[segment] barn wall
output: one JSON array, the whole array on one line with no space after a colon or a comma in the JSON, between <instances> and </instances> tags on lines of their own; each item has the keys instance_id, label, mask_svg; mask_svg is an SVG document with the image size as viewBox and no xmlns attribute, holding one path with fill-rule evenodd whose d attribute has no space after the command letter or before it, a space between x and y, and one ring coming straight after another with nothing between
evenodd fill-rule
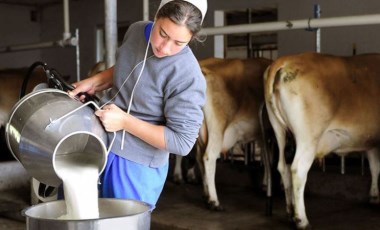
<instances>
[{"instance_id":1,"label":"barn wall","mask_svg":"<svg viewBox=\"0 0 380 230\"><path fill-rule=\"evenodd\" d=\"M41 27L39 22L34 22L30 20L30 13L33 8L27 7L23 7L12 5L6 5L0 4L0 47L4 47L10 45L22 44L35 42L39 42L40 30ZM30 64L35 60L39 60L41 56L41 52L37 50L32 51L11 53L0 53L0 69L12 67L16 68L20 67L24 67Z\"/></svg>"},{"instance_id":2,"label":"barn wall","mask_svg":"<svg viewBox=\"0 0 380 230\"><path fill-rule=\"evenodd\" d=\"M30 8L26 7L1 4L0 9L1 28L0 47L13 44L58 40L62 38L63 28L63 13L62 4L57 4L43 8L40 21L36 22L30 22ZM82 0L80 1L70 1L70 28L73 36L76 28L79 28L80 36L80 50L81 76L84 76L95 62L95 31L97 26L104 24L104 0ZM352 54L353 44L356 44L357 53L374 52L380 52L379 25L367 26L332 28L322 28L322 52L344 55ZM270 7L278 7L278 17L280 21L302 19L313 17L313 6L316 1L302 0L283 1L277 0L252 0L230 1L208 0L209 10L204 23L204 27L212 27L214 19L214 10L221 10ZM76 77L76 61L75 48L50 48L39 50L10 53L0 53L0 68L28 66L36 60L43 60L65 75L71 75L74 81ZM380 0L364 0L359 2L355 0L346 0L342 6L342 0L321 0L317 2L321 5L322 17L331 17L369 14L376 13L380 6ZM278 31L279 56L283 55L315 50L315 33L302 30ZM142 1L132 1L118 0L118 19L119 23L136 21L142 19ZM213 56L213 36L209 36L203 44L191 45L198 59ZM150 0L150 14L152 18L160 1L156 0Z\"/></svg>"}]
</instances>

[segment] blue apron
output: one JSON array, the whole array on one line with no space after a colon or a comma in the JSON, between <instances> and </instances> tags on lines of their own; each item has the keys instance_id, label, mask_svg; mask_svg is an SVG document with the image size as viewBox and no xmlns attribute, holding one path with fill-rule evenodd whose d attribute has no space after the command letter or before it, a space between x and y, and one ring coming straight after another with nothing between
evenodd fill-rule
<instances>
[{"instance_id":1,"label":"blue apron","mask_svg":"<svg viewBox=\"0 0 380 230\"><path fill-rule=\"evenodd\" d=\"M110 152L108 156L107 164L101 176L101 182L99 186L99 196L102 198L109 198L132 199L145 202L151 205L153 210L163 189L167 175L169 163L159 168L153 168L136 163L123 158Z\"/></svg>"}]
</instances>

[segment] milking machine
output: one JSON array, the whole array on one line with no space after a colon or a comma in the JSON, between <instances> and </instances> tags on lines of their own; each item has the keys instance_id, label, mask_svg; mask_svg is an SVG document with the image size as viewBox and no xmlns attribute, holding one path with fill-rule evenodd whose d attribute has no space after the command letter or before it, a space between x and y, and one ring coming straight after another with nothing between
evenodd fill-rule
<instances>
[{"instance_id":1,"label":"milking machine","mask_svg":"<svg viewBox=\"0 0 380 230\"><path fill-rule=\"evenodd\" d=\"M86 102L84 103L68 95L67 91L74 89L72 85L68 84L57 71L48 67L46 63L36 62L29 68L28 73L23 83L20 98L11 111L9 120L6 126L6 140L8 147L13 155L23 166L32 177L43 184L38 190L40 195L46 193L54 187L61 185L62 181L57 174L57 160L63 158L58 156L65 156L80 153L92 158L91 162L98 168L99 176L105 167L109 144L108 136L101 123L94 113L94 109L99 109L94 98L86 94ZM57 219L66 213L66 206L64 200L50 201L35 205L23 210L27 225L27 229L118 229L122 226L128 229L150 229L150 205L139 201L115 199L99 199L99 219ZM26 85L32 72L36 67L42 67L47 77L47 84L36 88L33 92L25 94ZM71 165L77 162L70 162Z\"/></svg>"}]
</instances>

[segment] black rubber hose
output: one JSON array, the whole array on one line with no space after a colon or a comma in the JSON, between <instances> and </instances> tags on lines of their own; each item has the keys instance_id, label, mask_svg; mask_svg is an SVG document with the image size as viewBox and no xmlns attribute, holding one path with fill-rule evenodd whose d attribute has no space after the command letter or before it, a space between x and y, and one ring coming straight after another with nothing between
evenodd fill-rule
<instances>
[{"instance_id":1,"label":"black rubber hose","mask_svg":"<svg viewBox=\"0 0 380 230\"><path fill-rule=\"evenodd\" d=\"M42 66L44 70L47 77L47 80L49 88L53 88L58 89L64 91L74 90L74 86L68 83L64 80L62 76L57 70L48 68L46 63L39 61L38 61L34 63L29 67L27 74L24 79L23 82L20 93L20 100L26 94L26 90L28 82L35 68L39 67L37 66ZM99 98L95 95L90 95L87 93L79 93L78 96L84 95L85 97L85 102L92 101L99 101Z\"/></svg>"},{"instance_id":2,"label":"black rubber hose","mask_svg":"<svg viewBox=\"0 0 380 230\"><path fill-rule=\"evenodd\" d=\"M49 71L50 76L49 80L54 80L54 82L59 89L65 91L76 89L73 86L65 81L62 76L58 71L54 69L50 69L50 73Z\"/></svg>"},{"instance_id":3,"label":"black rubber hose","mask_svg":"<svg viewBox=\"0 0 380 230\"><path fill-rule=\"evenodd\" d=\"M46 63L39 61L37 61L30 66L26 75L24 78L20 92L20 97L19 95L20 100L24 95L25 97L27 85L30 78L35 68L39 67L37 66L42 66L45 70L47 66L47 64Z\"/></svg>"},{"instance_id":4,"label":"black rubber hose","mask_svg":"<svg viewBox=\"0 0 380 230\"><path fill-rule=\"evenodd\" d=\"M70 91L75 89L75 87L64 80L62 76L58 71L54 69L53 69L48 70L48 71L50 75L49 80L53 82L54 85L55 83L54 87L64 91ZM84 95L85 97L85 102L92 101L99 101L99 98L95 95L90 95L87 93L79 93L78 96Z\"/></svg>"}]
</instances>

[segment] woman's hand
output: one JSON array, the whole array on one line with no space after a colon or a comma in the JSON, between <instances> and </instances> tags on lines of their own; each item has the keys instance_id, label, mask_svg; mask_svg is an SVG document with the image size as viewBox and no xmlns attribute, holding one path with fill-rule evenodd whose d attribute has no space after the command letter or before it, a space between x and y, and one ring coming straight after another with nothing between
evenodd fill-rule
<instances>
[{"instance_id":1,"label":"woman's hand","mask_svg":"<svg viewBox=\"0 0 380 230\"><path fill-rule=\"evenodd\" d=\"M78 97L80 101L84 102L85 100L85 95L82 93L86 93L90 95L94 95L96 91L95 92L95 87L93 83L94 82L90 80L92 79L90 78L71 84L76 88L73 90L68 92L69 95L74 98L77 97Z\"/></svg>"},{"instance_id":2,"label":"woman's hand","mask_svg":"<svg viewBox=\"0 0 380 230\"><path fill-rule=\"evenodd\" d=\"M165 149L166 145L164 135L164 126L160 125L154 125L139 119L127 113L114 104L109 104L104 106L101 110L96 110L95 115L99 117L106 131L111 132L115 132L120 130L124 130L129 133L137 137L151 145L157 148L161 149Z\"/></svg>"},{"instance_id":3,"label":"woman's hand","mask_svg":"<svg viewBox=\"0 0 380 230\"><path fill-rule=\"evenodd\" d=\"M113 75L113 71L114 67L112 67L104 71L94 75L91 77L75 83L72 85L76 88L73 90L68 92L70 96L74 98L75 97L79 96L79 100L83 102L85 101L85 95L81 95L81 93L86 93L89 95L94 95L96 92L104 90L110 88L112 85Z\"/></svg>"},{"instance_id":4,"label":"woman's hand","mask_svg":"<svg viewBox=\"0 0 380 230\"><path fill-rule=\"evenodd\" d=\"M108 104L110 105L106 105L101 109L96 111L95 114L101 120L104 127L106 131L111 132L115 132L124 129L125 124L127 119L129 115L124 111L117 106L113 104Z\"/></svg>"}]
</instances>

